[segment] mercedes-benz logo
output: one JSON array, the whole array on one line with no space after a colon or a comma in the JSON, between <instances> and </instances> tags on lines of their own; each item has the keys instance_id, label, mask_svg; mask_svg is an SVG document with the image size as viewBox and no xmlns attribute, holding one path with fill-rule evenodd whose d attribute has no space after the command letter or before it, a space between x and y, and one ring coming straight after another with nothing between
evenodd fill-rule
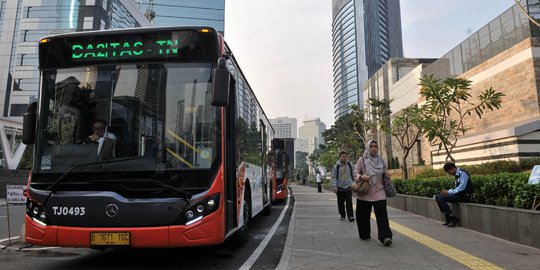
<instances>
[{"instance_id":1,"label":"mercedes-benz logo","mask_svg":"<svg viewBox=\"0 0 540 270\"><path fill-rule=\"evenodd\" d=\"M106 208L106 215L111 218L116 216L118 213L118 206L114 204L109 204Z\"/></svg>"}]
</instances>

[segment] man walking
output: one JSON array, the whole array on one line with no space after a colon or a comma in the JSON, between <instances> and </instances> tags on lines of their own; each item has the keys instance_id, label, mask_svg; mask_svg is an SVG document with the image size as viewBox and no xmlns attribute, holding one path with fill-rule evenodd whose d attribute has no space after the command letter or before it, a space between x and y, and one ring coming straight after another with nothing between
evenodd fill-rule
<instances>
[{"instance_id":1,"label":"man walking","mask_svg":"<svg viewBox=\"0 0 540 270\"><path fill-rule=\"evenodd\" d=\"M318 188L318 193L322 193L322 183L321 174L318 170L316 176L316 180Z\"/></svg>"},{"instance_id":2,"label":"man walking","mask_svg":"<svg viewBox=\"0 0 540 270\"><path fill-rule=\"evenodd\" d=\"M348 156L346 152L341 152L339 157L340 159L334 167L332 171L332 184L333 190L337 195L338 209L340 216L340 220L345 220L345 213L350 222L354 222L355 220L353 213L352 204L352 192L351 188L353 179L353 170L352 166L348 161ZM346 214L345 212L345 206L346 207Z\"/></svg>"},{"instance_id":3,"label":"man walking","mask_svg":"<svg viewBox=\"0 0 540 270\"><path fill-rule=\"evenodd\" d=\"M473 192L473 187L472 182L469 174L465 170L456 167L455 163L446 163L443 168L445 172L456 177L454 188L447 190L442 190L440 194L436 195L436 200L441 212L445 213L445 223L442 224L451 227L455 227L459 220L453 213L447 203L447 202L451 202L455 203L460 202L470 202L470 197Z\"/></svg>"}]
</instances>

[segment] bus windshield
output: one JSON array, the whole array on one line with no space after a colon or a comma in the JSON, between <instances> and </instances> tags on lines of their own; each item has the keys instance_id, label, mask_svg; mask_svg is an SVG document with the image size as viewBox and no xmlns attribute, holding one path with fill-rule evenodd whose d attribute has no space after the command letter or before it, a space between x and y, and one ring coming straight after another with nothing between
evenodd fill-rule
<instances>
[{"instance_id":1,"label":"bus windshield","mask_svg":"<svg viewBox=\"0 0 540 270\"><path fill-rule=\"evenodd\" d=\"M213 165L218 155L219 138L217 120L218 108L211 106L212 80L212 63L135 63L133 64L121 64L85 66L61 69L48 69L43 71L39 123L40 131L37 136L34 172L41 174L64 173L77 164L96 162L102 166L89 166L80 170L86 172L140 172L202 170L209 170ZM103 167L103 161L116 160ZM127 162L116 162L124 158Z\"/></svg>"}]
</instances>

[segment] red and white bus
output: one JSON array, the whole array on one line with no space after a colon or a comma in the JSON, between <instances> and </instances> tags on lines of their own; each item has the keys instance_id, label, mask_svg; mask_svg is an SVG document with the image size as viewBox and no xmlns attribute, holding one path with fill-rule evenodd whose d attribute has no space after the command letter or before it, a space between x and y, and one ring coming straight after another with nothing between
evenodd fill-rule
<instances>
[{"instance_id":1,"label":"red and white bus","mask_svg":"<svg viewBox=\"0 0 540 270\"><path fill-rule=\"evenodd\" d=\"M288 183L292 180L293 176L294 152L294 138L275 138L271 140L271 152L270 152L272 168L272 181L271 185L272 193L272 201L284 201L287 199L288 191Z\"/></svg>"},{"instance_id":2,"label":"red and white bus","mask_svg":"<svg viewBox=\"0 0 540 270\"><path fill-rule=\"evenodd\" d=\"M104 248L110 246L145 247L182 247L220 244L231 236L244 241L251 218L260 213L269 213L271 205L269 182L270 165L266 161L274 131L229 48L215 29L204 27L168 27L129 29L75 33L52 36L41 39L39 46L39 66L41 81L38 101L30 104L24 117L23 142L34 145L33 169L28 180L28 199L26 215L26 241L33 244L49 246Z\"/></svg>"}]
</instances>

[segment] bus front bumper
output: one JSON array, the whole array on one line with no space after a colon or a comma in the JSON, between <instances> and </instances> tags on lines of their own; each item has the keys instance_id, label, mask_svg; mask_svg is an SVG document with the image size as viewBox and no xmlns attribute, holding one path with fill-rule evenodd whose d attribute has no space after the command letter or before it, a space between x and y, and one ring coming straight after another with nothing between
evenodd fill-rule
<instances>
[{"instance_id":1,"label":"bus front bumper","mask_svg":"<svg viewBox=\"0 0 540 270\"><path fill-rule=\"evenodd\" d=\"M161 248L178 247L205 246L218 244L224 242L225 236L223 222L221 222L219 216L214 213L195 223L188 226L184 225L172 226L146 227L124 227L120 228L114 227L109 228L75 227L58 226L52 225L45 226L35 221L27 215L25 218L26 242L32 244L44 246L73 247L108 247L108 245L91 245L91 233L129 233L129 244L125 247L136 248Z\"/></svg>"}]
</instances>

